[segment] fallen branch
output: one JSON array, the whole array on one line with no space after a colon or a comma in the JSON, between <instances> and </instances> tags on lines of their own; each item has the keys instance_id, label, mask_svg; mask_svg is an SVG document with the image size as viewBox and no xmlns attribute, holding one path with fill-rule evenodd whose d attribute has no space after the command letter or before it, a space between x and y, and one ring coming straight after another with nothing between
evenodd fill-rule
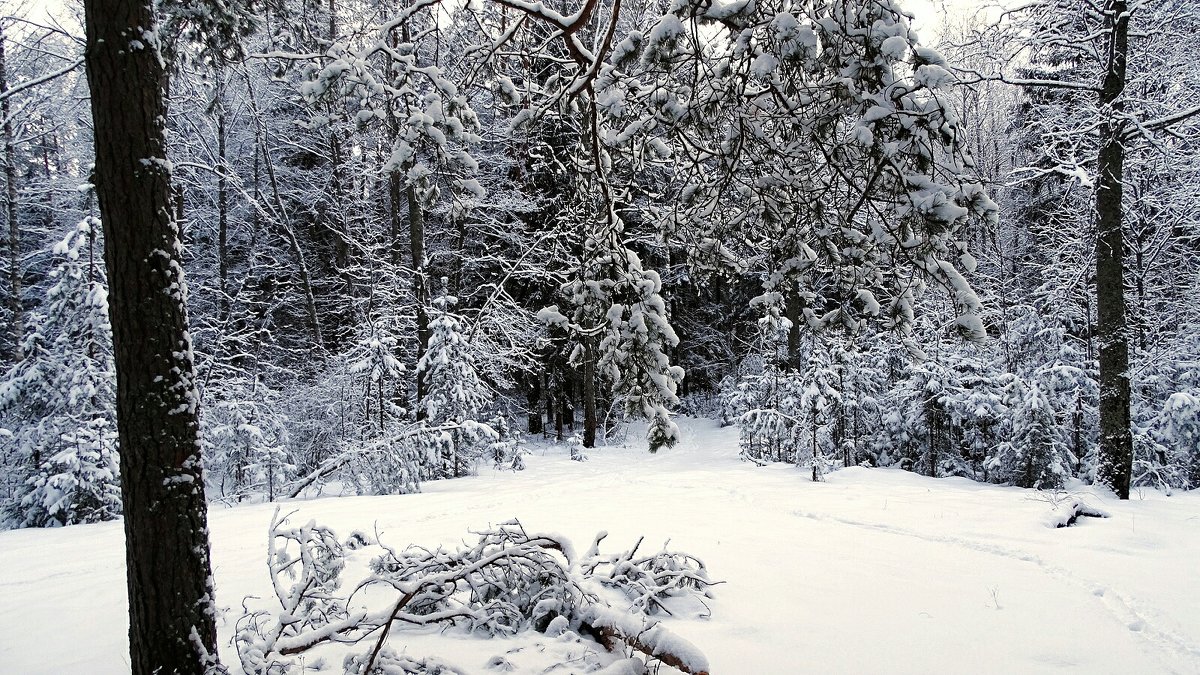
<instances>
[{"instance_id":1,"label":"fallen branch","mask_svg":"<svg viewBox=\"0 0 1200 675\"><path fill-rule=\"evenodd\" d=\"M529 534L516 519L480 532L477 544L455 551L411 547L399 552L380 544L385 552L370 562L372 575L355 586L345 599L332 593L340 585L345 553L332 531L311 522L299 528L286 529L277 509L270 528L269 568L280 610L272 626L267 612L249 612L241 618L236 639L244 670L249 673L290 673L294 667L290 658L329 643L356 644L374 635L370 651L351 658L356 672L369 672L395 656L386 645L398 625L457 627L469 633L510 636L525 631L560 631L570 628L593 639L610 652L630 648L690 675L708 675L708 662L696 646L675 634L650 615L666 610L668 599L708 595L709 580L702 562L688 554L666 551L635 559L641 540L630 550L606 556L597 550L606 533L600 533L582 556L577 555L570 542L557 534ZM387 586L399 593L396 600L377 610L351 606L363 588ZM628 607L614 605L612 600L625 597ZM295 580L290 586L284 583L284 575Z\"/></svg>"}]
</instances>

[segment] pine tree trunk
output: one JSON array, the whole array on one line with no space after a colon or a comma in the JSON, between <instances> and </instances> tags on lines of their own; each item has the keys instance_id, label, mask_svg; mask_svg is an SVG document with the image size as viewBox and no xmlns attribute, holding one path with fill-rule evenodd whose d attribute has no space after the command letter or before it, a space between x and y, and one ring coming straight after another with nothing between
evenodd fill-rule
<instances>
[{"instance_id":1,"label":"pine tree trunk","mask_svg":"<svg viewBox=\"0 0 1200 675\"><path fill-rule=\"evenodd\" d=\"M403 193L401 176L398 171L391 171L388 177L389 215L390 237L391 241L390 250L390 259L393 265L401 264L403 250L401 233L403 220L401 216L402 193Z\"/></svg>"},{"instance_id":2,"label":"pine tree trunk","mask_svg":"<svg viewBox=\"0 0 1200 675\"><path fill-rule=\"evenodd\" d=\"M398 166L388 173L389 219L389 235L390 239L389 258L393 265L401 264L403 250L401 205L403 192L402 175ZM399 122L397 118L397 101L389 99L387 108L388 152L394 147L399 137ZM392 31L388 37L389 46L395 49L399 43L396 33ZM388 72L392 72L394 60L389 52L386 58Z\"/></svg>"},{"instance_id":3,"label":"pine tree trunk","mask_svg":"<svg viewBox=\"0 0 1200 675\"><path fill-rule=\"evenodd\" d=\"M86 0L86 63L94 123L96 189L103 221L117 379L117 416L120 444L130 626L131 669L134 674L211 672L216 665L216 634L200 447L193 359L188 331L178 228L172 217L172 191L164 144L165 106L163 65L153 44L137 49L129 47L133 36L154 35L155 19L148 3L119 0Z\"/></svg>"},{"instance_id":4,"label":"pine tree trunk","mask_svg":"<svg viewBox=\"0 0 1200 675\"><path fill-rule=\"evenodd\" d=\"M584 414L583 446L587 448L595 448L597 420L596 390L597 386L595 348L592 343L593 337L584 337L582 395Z\"/></svg>"},{"instance_id":5,"label":"pine tree trunk","mask_svg":"<svg viewBox=\"0 0 1200 675\"><path fill-rule=\"evenodd\" d=\"M13 135L8 97L0 101L0 115L3 119L4 172L6 186L5 201L8 230L9 277L10 289L10 311L11 317L10 330L13 347L14 360L21 358L21 344L24 332L24 319L22 297L22 280L20 250L20 233L17 214L16 164L14 154ZM8 82L6 69L7 64L5 48L6 39L0 26L0 94L8 91Z\"/></svg>"},{"instance_id":6,"label":"pine tree trunk","mask_svg":"<svg viewBox=\"0 0 1200 675\"><path fill-rule=\"evenodd\" d=\"M542 401L542 385L543 375L539 374L527 376L526 385L526 397L528 409L527 417L528 423L528 433L533 434L541 434L543 429L541 405Z\"/></svg>"},{"instance_id":7,"label":"pine tree trunk","mask_svg":"<svg viewBox=\"0 0 1200 675\"><path fill-rule=\"evenodd\" d=\"M431 334L427 310L428 294L426 275L425 252L424 213L414 186L410 184L406 190L409 221L409 240L411 259L414 272L412 282L414 296L416 331L418 343L417 354L418 362L428 347ZM428 388L425 374L418 369L416 376L416 401L417 419L424 419L425 415L422 403L426 397Z\"/></svg>"},{"instance_id":8,"label":"pine tree trunk","mask_svg":"<svg viewBox=\"0 0 1200 675\"><path fill-rule=\"evenodd\" d=\"M547 365L544 370L543 385L545 413L544 438L548 438L550 434L550 428L553 424L555 431L555 441L563 441L563 432L560 409L557 405L560 388L554 381L554 376L551 370L551 366Z\"/></svg>"},{"instance_id":9,"label":"pine tree trunk","mask_svg":"<svg viewBox=\"0 0 1200 675\"><path fill-rule=\"evenodd\" d=\"M787 368L795 372L800 372L802 368L800 349L800 325L802 313L802 299L799 294L800 290L799 281L786 284L785 314L790 324L787 337Z\"/></svg>"},{"instance_id":10,"label":"pine tree trunk","mask_svg":"<svg viewBox=\"0 0 1200 675\"><path fill-rule=\"evenodd\" d=\"M1102 142L1097 165L1096 209L1098 218L1096 251L1098 334L1100 377L1100 456L1099 479L1114 490L1120 499L1128 499L1132 469L1132 437L1130 429L1130 394L1128 342L1124 289L1123 178L1125 151L1122 139L1124 125L1120 118L1123 107L1120 97L1125 85L1128 44L1128 8L1125 0L1111 0L1106 5L1107 22L1111 29L1111 47L1100 100L1101 108L1107 108L1107 117L1101 128Z\"/></svg>"},{"instance_id":11,"label":"pine tree trunk","mask_svg":"<svg viewBox=\"0 0 1200 675\"><path fill-rule=\"evenodd\" d=\"M226 116L224 104L224 72L218 72L215 96L217 108L218 172L217 182L218 196L218 269L220 300L220 320L223 322L228 319L230 312L230 298L228 290L228 216L227 151Z\"/></svg>"}]
</instances>

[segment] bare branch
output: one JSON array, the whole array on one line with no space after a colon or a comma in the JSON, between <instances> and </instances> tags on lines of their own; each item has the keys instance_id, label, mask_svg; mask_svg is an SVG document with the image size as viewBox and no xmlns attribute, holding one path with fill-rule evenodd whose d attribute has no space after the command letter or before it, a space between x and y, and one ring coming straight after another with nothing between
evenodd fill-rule
<instances>
[{"instance_id":1,"label":"bare branch","mask_svg":"<svg viewBox=\"0 0 1200 675\"><path fill-rule=\"evenodd\" d=\"M0 94L0 101L5 100L13 96L26 90L31 89L54 80L71 72L83 64L84 59L81 56L68 65L60 69L39 77L23 82L8 89Z\"/></svg>"}]
</instances>

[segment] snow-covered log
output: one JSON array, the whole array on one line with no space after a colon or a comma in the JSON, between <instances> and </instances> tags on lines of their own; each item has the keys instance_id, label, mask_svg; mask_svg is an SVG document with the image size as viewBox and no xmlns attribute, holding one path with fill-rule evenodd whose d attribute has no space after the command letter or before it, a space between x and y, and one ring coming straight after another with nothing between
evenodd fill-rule
<instances>
[{"instance_id":1,"label":"snow-covered log","mask_svg":"<svg viewBox=\"0 0 1200 675\"><path fill-rule=\"evenodd\" d=\"M1047 516L1045 521L1048 527L1059 528L1073 526L1080 517L1109 518L1110 513L1086 503L1082 499L1075 497L1061 502L1055 505Z\"/></svg>"}]
</instances>

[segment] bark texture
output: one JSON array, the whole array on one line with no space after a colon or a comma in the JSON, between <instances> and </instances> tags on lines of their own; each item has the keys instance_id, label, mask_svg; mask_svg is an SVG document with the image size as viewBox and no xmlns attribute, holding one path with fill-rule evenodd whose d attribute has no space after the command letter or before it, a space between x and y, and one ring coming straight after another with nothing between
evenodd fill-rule
<instances>
[{"instance_id":1,"label":"bark texture","mask_svg":"<svg viewBox=\"0 0 1200 675\"><path fill-rule=\"evenodd\" d=\"M0 116L3 120L4 173L6 190L5 195L5 210L8 234L8 244L11 324L10 331L13 342L13 352L14 360L22 357L21 343L24 337L24 317L22 297L23 293L20 248L20 233L17 214L16 161L14 155L13 134L8 97L0 100ZM0 93L8 92L7 63L5 49L6 38L0 25Z\"/></svg>"},{"instance_id":2,"label":"bark texture","mask_svg":"<svg viewBox=\"0 0 1200 675\"><path fill-rule=\"evenodd\" d=\"M117 378L117 416L120 444L130 622L131 671L136 674L203 673L218 669L206 512L198 434L198 414L192 351L185 308L186 295L178 229L173 219L170 169L164 158L164 65L154 43L155 22L148 3L125 0L86 0L86 63L94 122L97 194L103 222Z\"/></svg>"},{"instance_id":3,"label":"bark texture","mask_svg":"<svg viewBox=\"0 0 1200 675\"><path fill-rule=\"evenodd\" d=\"M408 207L409 241L411 262L413 270L412 288L414 295L417 348L418 359L428 348L431 333L427 308L429 300L425 246L425 225L424 210L415 186L409 183L405 191ZM424 403L428 393L428 382L426 373L418 368L416 375L416 415L418 420L425 419L426 415Z\"/></svg>"},{"instance_id":4,"label":"bark texture","mask_svg":"<svg viewBox=\"0 0 1200 675\"><path fill-rule=\"evenodd\" d=\"M1124 107L1121 96L1125 86L1128 46L1128 8L1125 0L1110 0L1105 7L1110 34L1110 49L1099 103L1106 114L1101 130L1102 144L1098 157L1096 199L1097 225L1096 266L1098 333L1100 377L1100 456L1099 479L1113 489L1120 499L1129 499L1133 454L1130 426L1130 393L1128 341L1124 287L1125 248L1123 234L1123 178L1125 151L1122 138L1125 126L1120 117Z\"/></svg>"}]
</instances>

